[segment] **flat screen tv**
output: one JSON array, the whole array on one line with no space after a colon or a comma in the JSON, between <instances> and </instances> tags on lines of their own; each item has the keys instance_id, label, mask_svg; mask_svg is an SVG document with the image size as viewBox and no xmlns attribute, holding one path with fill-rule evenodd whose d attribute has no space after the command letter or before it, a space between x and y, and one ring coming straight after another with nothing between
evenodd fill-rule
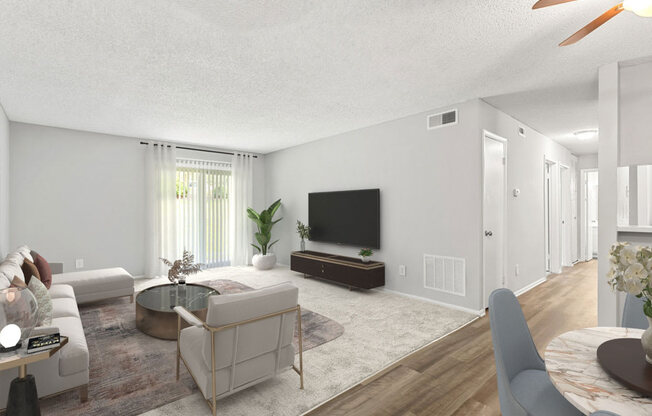
<instances>
[{"instance_id":1,"label":"flat screen tv","mask_svg":"<svg viewBox=\"0 0 652 416\"><path fill-rule=\"evenodd\" d=\"M380 193L378 189L309 193L309 225L311 229L311 241L326 242L368 248L380 248Z\"/></svg>"}]
</instances>

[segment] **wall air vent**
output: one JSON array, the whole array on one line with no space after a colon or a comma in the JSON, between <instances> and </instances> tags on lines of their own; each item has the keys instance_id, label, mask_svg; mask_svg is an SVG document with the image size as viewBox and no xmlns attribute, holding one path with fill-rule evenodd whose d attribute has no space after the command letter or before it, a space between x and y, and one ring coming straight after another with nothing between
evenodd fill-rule
<instances>
[{"instance_id":1,"label":"wall air vent","mask_svg":"<svg viewBox=\"0 0 652 416\"><path fill-rule=\"evenodd\" d=\"M525 130L523 127L519 126L518 129L518 134L522 137L526 137Z\"/></svg>"},{"instance_id":2,"label":"wall air vent","mask_svg":"<svg viewBox=\"0 0 652 416\"><path fill-rule=\"evenodd\" d=\"M443 292L463 296L465 296L466 275L465 274L465 259L452 257L424 254L424 287L428 289L432 289Z\"/></svg>"},{"instance_id":3,"label":"wall air vent","mask_svg":"<svg viewBox=\"0 0 652 416\"><path fill-rule=\"evenodd\" d=\"M458 118L457 109L449 111L431 115L427 116L427 129L430 130L446 126L453 125L457 124Z\"/></svg>"}]
</instances>

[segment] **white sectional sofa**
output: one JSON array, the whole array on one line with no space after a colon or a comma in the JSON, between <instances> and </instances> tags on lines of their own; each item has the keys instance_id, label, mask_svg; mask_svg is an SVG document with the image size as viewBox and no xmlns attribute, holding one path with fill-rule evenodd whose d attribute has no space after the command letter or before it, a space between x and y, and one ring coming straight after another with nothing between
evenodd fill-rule
<instances>
[{"instance_id":1,"label":"white sectional sofa","mask_svg":"<svg viewBox=\"0 0 652 416\"><path fill-rule=\"evenodd\" d=\"M74 389L79 389L81 401L87 400L89 376L89 352L77 304L122 296L134 296L134 282L130 274L121 268L106 269L67 273L62 273L62 264L49 263L53 272L52 283L49 292L52 302L52 327L57 327L61 335L69 337L69 342L51 358L27 366L27 373L35 376L39 398ZM0 409L6 408L10 383L18 374L17 370L0 371ZM7 270L16 270L4 262L0 264L0 279L6 279ZM8 286L0 280L0 289ZM7 258L16 259L10 253ZM35 328L36 332L46 328Z\"/></svg>"}]
</instances>

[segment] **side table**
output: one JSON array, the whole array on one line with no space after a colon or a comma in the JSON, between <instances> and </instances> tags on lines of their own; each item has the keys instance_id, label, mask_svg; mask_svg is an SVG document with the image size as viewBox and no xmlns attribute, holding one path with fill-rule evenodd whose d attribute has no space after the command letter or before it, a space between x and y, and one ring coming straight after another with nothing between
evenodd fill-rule
<instances>
[{"instance_id":1,"label":"side table","mask_svg":"<svg viewBox=\"0 0 652 416\"><path fill-rule=\"evenodd\" d=\"M11 369L17 367L20 375L11 382L6 412L7 415L18 416L40 416L40 406L34 376L27 374L27 365L33 363L50 358L52 356L68 343L68 337L61 336L60 345L51 349L31 354L27 353L25 345L15 352L0 354L0 371Z\"/></svg>"}]
</instances>

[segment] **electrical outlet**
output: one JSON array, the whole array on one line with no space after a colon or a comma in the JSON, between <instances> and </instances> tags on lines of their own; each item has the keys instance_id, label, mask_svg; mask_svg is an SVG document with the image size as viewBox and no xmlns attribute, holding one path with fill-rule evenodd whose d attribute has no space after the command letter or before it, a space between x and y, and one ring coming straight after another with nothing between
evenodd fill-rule
<instances>
[{"instance_id":1,"label":"electrical outlet","mask_svg":"<svg viewBox=\"0 0 652 416\"><path fill-rule=\"evenodd\" d=\"M406 276L406 266L404 265L399 265L399 276L404 277Z\"/></svg>"},{"instance_id":2,"label":"electrical outlet","mask_svg":"<svg viewBox=\"0 0 652 416\"><path fill-rule=\"evenodd\" d=\"M76 269L82 269L84 266L84 259L76 259L75 266L76 264Z\"/></svg>"},{"instance_id":3,"label":"electrical outlet","mask_svg":"<svg viewBox=\"0 0 652 416\"><path fill-rule=\"evenodd\" d=\"M519 266L517 263L515 266L515 276L519 276Z\"/></svg>"}]
</instances>

